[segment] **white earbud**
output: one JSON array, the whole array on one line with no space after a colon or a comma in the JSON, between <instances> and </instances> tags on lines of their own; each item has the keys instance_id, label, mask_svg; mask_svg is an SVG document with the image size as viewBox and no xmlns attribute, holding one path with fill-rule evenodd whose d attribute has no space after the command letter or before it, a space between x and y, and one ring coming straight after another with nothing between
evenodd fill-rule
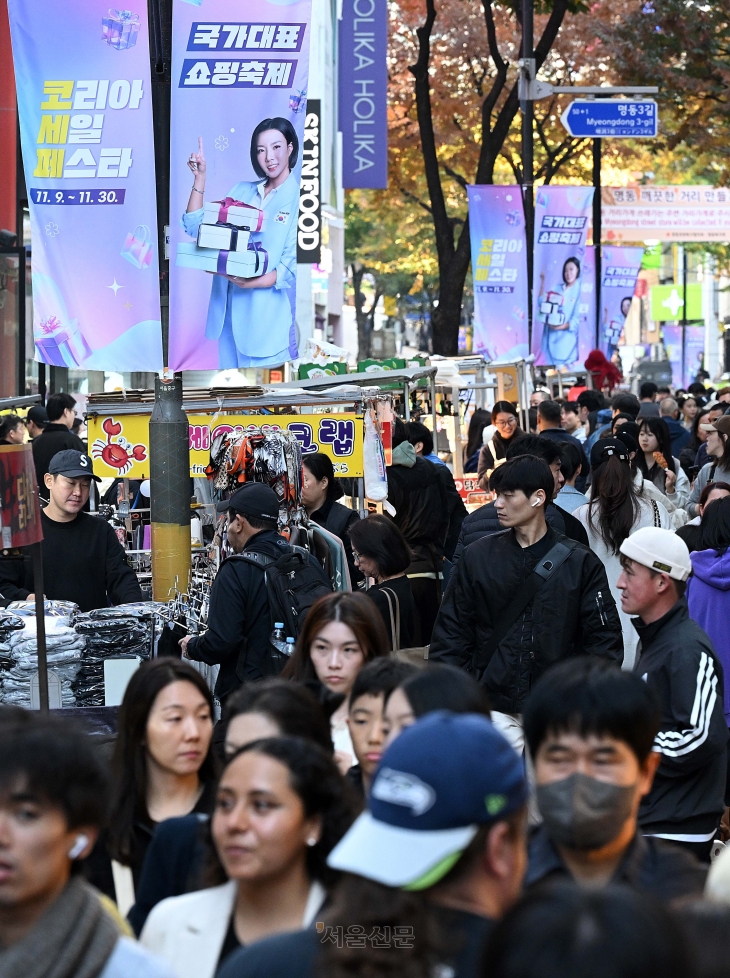
<instances>
[{"instance_id":1,"label":"white earbud","mask_svg":"<svg viewBox=\"0 0 730 978\"><path fill-rule=\"evenodd\" d=\"M75 860L81 855L89 843L89 838L84 834L79 834L77 837L75 842L68 855L71 860Z\"/></svg>"},{"instance_id":2,"label":"white earbud","mask_svg":"<svg viewBox=\"0 0 730 978\"><path fill-rule=\"evenodd\" d=\"M313 837L307 840L307 844L310 848L317 844L318 840Z\"/></svg>"},{"instance_id":3,"label":"white earbud","mask_svg":"<svg viewBox=\"0 0 730 978\"><path fill-rule=\"evenodd\" d=\"M540 505L540 500L537 500L531 504L531 507L534 508L539 505Z\"/></svg>"}]
</instances>

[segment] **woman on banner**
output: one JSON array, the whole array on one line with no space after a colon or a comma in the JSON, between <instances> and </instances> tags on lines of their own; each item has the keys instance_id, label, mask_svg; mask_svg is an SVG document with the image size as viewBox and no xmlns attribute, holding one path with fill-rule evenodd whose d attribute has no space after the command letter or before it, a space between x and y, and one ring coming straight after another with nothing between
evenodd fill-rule
<instances>
[{"instance_id":1,"label":"woman on banner","mask_svg":"<svg viewBox=\"0 0 730 978\"><path fill-rule=\"evenodd\" d=\"M545 365L560 366L572 364L578 359L579 305L581 286L581 269L580 260L572 255L563 263L562 280L554 289L544 292L544 273L541 277L540 291L538 303L540 318L543 324L542 351Z\"/></svg>"},{"instance_id":2,"label":"woman on banner","mask_svg":"<svg viewBox=\"0 0 730 978\"><path fill-rule=\"evenodd\" d=\"M299 141L292 124L285 118L263 119L252 133L250 153L253 170L262 179L235 183L227 197L264 210L266 226L260 231L251 233L250 243L261 245L268 255L268 266L264 274L251 278L215 274L213 280L206 324L206 338L219 342L219 368L276 366L298 355L291 297L296 279L296 228L298 213L299 185L293 171L299 155ZM204 216L204 198L207 168L202 140L199 136L198 151L191 154L187 162L195 177L186 212L182 218L183 227L190 236L196 237Z\"/></svg>"},{"instance_id":3,"label":"woman on banner","mask_svg":"<svg viewBox=\"0 0 730 978\"><path fill-rule=\"evenodd\" d=\"M621 299L620 314L616 320L612 319L608 305L604 308L603 331L603 335L606 346L605 354L607 359L611 359L618 345L624 326L625 322L630 310L632 300L632 296L626 296Z\"/></svg>"}]
</instances>

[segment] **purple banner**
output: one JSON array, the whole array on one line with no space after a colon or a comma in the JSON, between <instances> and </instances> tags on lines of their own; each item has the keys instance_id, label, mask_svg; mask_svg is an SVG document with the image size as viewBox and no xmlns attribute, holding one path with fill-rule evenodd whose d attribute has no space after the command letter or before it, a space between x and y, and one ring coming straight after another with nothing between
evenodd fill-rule
<instances>
[{"instance_id":1,"label":"purple banner","mask_svg":"<svg viewBox=\"0 0 730 978\"><path fill-rule=\"evenodd\" d=\"M570 368L580 362L580 333L587 330L590 344L595 333L595 319L589 319L592 306L591 295L594 291L595 274L584 274L587 233L594 191L593 187L543 186L537 192L535 209L532 349L536 364Z\"/></svg>"},{"instance_id":2,"label":"purple banner","mask_svg":"<svg viewBox=\"0 0 730 978\"><path fill-rule=\"evenodd\" d=\"M683 327L679 325L669 326L665 324L662 328L664 344L672 369L672 383L674 387L687 389L689 385L695 381L697 373L703 365L705 337L705 326L690 326L684 327L685 332L684 343L684 370L682 363L682 333Z\"/></svg>"},{"instance_id":3,"label":"purple banner","mask_svg":"<svg viewBox=\"0 0 730 978\"><path fill-rule=\"evenodd\" d=\"M91 0L60 3L49 0L8 0L24 167L30 213L32 242L33 325L37 360L55 366L96 370L147 371L162 368L154 154L146 3L138 3L135 11L117 11Z\"/></svg>"},{"instance_id":4,"label":"purple banner","mask_svg":"<svg viewBox=\"0 0 730 978\"><path fill-rule=\"evenodd\" d=\"M605 355L610 360L619 342L630 307L642 261L644 252L644 247L604 246L602 248L601 315L600 348Z\"/></svg>"},{"instance_id":5,"label":"purple banner","mask_svg":"<svg viewBox=\"0 0 730 978\"><path fill-rule=\"evenodd\" d=\"M574 366L582 367L591 351L595 348L596 301L595 284L596 279L595 258L596 246L590 245L585 247L585 253L581 271L581 295L578 310L578 356Z\"/></svg>"},{"instance_id":6,"label":"purple banner","mask_svg":"<svg viewBox=\"0 0 730 978\"><path fill-rule=\"evenodd\" d=\"M343 0L338 41L339 71L339 128L342 134L342 164L343 184L345 188L385 189L388 185L387 148L387 63L388 19L387 0Z\"/></svg>"},{"instance_id":7,"label":"purple banner","mask_svg":"<svg viewBox=\"0 0 730 978\"><path fill-rule=\"evenodd\" d=\"M295 322L297 225L302 161L311 167L312 145L304 142L309 57L311 0L207 0L203 7L189 0L173 0L170 208L170 322L169 365L174 370L277 366L298 356Z\"/></svg>"},{"instance_id":8,"label":"purple banner","mask_svg":"<svg viewBox=\"0 0 730 978\"><path fill-rule=\"evenodd\" d=\"M516 186L475 185L467 187L474 291L474 325L473 352L482 354L488 361L524 359L528 354L528 299L525 222L520 188Z\"/></svg>"}]
</instances>

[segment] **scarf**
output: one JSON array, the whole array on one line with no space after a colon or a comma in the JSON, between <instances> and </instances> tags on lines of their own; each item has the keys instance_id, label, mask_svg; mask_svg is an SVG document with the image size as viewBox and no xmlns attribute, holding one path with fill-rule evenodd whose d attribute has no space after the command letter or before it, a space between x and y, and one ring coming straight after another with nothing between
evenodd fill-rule
<instances>
[{"instance_id":1,"label":"scarf","mask_svg":"<svg viewBox=\"0 0 730 978\"><path fill-rule=\"evenodd\" d=\"M97 978L105 966L119 938L117 927L102 907L98 894L80 878L73 877L61 895L48 909L25 938L5 951L0 951L0 978Z\"/></svg>"}]
</instances>

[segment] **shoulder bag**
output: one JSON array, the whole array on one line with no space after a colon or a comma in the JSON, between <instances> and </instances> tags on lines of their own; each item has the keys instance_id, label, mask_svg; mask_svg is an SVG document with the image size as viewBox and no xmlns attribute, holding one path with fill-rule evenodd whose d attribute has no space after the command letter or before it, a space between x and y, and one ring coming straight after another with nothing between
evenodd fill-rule
<instances>
[{"instance_id":1,"label":"shoulder bag","mask_svg":"<svg viewBox=\"0 0 730 978\"><path fill-rule=\"evenodd\" d=\"M398 595L391 589L387 588L379 588L380 592L384 594L388 603L391 628L393 657L417 666L422 666L428 661L429 653L429 646L401 649L400 644L400 607Z\"/></svg>"}]
</instances>

